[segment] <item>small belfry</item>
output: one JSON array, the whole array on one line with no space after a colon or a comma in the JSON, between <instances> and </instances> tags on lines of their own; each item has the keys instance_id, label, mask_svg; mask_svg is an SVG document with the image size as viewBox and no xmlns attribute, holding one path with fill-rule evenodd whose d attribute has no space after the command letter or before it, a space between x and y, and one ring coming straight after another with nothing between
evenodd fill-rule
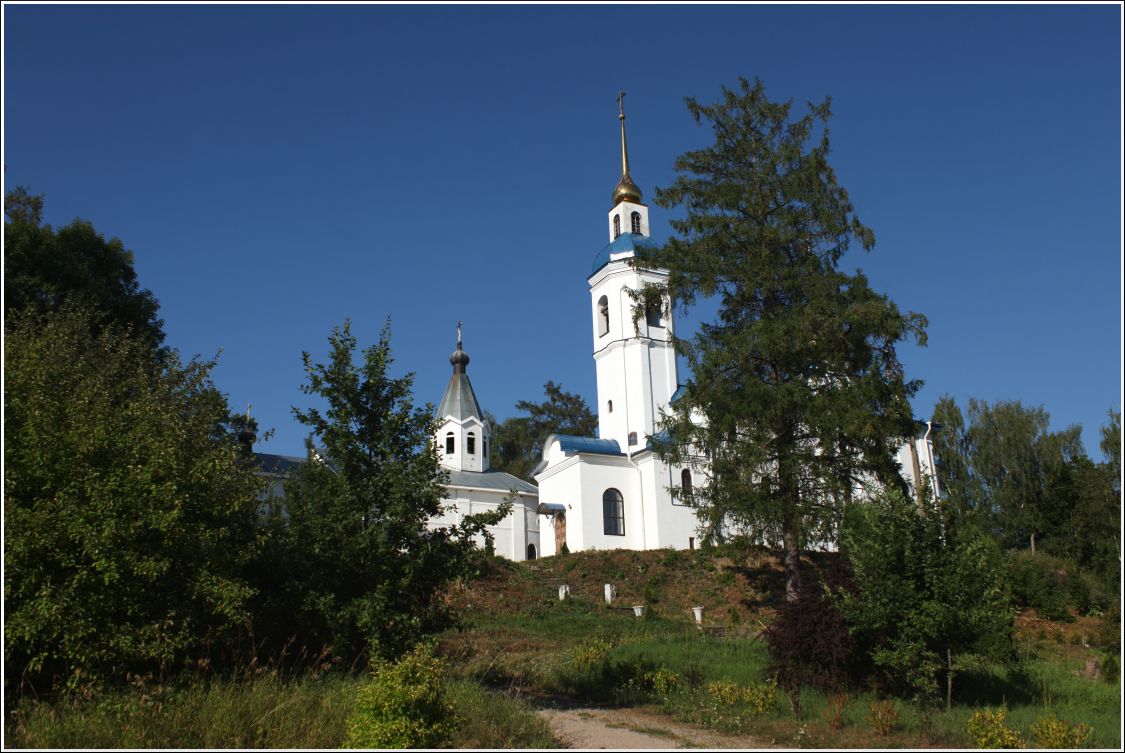
<instances>
[{"instance_id":1,"label":"small belfry","mask_svg":"<svg viewBox=\"0 0 1125 753\"><path fill-rule=\"evenodd\" d=\"M491 440L491 428L485 421L467 373L467 367L470 361L468 354L463 350L462 331L463 322L458 321L456 349L449 358L453 372L438 409L439 426L435 438L442 466L453 470L482 472L488 470L488 446Z\"/></svg>"},{"instance_id":2,"label":"small belfry","mask_svg":"<svg viewBox=\"0 0 1125 753\"><path fill-rule=\"evenodd\" d=\"M620 91L617 98L619 112L621 147L621 176L612 194L612 208L609 217L610 243L625 234L649 237L648 207L642 203L642 193L630 174L623 102L626 92Z\"/></svg>"}]
</instances>

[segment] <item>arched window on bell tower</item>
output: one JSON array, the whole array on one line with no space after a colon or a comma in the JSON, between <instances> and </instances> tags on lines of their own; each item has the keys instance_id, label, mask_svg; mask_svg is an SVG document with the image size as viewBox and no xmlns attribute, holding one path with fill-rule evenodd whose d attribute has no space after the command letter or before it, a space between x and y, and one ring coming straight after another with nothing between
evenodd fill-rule
<instances>
[{"instance_id":1,"label":"arched window on bell tower","mask_svg":"<svg viewBox=\"0 0 1125 753\"><path fill-rule=\"evenodd\" d=\"M641 214L635 211L631 213L631 232L635 234L641 234Z\"/></svg>"},{"instance_id":2,"label":"arched window on bell tower","mask_svg":"<svg viewBox=\"0 0 1125 753\"><path fill-rule=\"evenodd\" d=\"M454 454L455 448L455 436L453 432L448 432L446 436L445 443L445 454L450 455Z\"/></svg>"},{"instance_id":3,"label":"arched window on bell tower","mask_svg":"<svg viewBox=\"0 0 1125 753\"><path fill-rule=\"evenodd\" d=\"M620 215L615 215L613 219L613 229L614 239L618 238L621 234L621 222Z\"/></svg>"},{"instance_id":4,"label":"arched window on bell tower","mask_svg":"<svg viewBox=\"0 0 1125 753\"><path fill-rule=\"evenodd\" d=\"M599 336L605 336L609 331L609 322L608 297L603 295L598 302L598 314Z\"/></svg>"},{"instance_id":5,"label":"arched window on bell tower","mask_svg":"<svg viewBox=\"0 0 1125 753\"><path fill-rule=\"evenodd\" d=\"M474 432L469 432L467 435L467 453L470 455L476 455L476 438Z\"/></svg>"}]
</instances>

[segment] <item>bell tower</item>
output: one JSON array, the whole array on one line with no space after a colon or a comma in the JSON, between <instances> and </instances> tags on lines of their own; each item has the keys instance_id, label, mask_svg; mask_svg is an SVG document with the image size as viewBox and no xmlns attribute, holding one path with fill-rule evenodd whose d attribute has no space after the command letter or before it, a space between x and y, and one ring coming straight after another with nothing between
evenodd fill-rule
<instances>
[{"instance_id":1,"label":"bell tower","mask_svg":"<svg viewBox=\"0 0 1125 753\"><path fill-rule=\"evenodd\" d=\"M630 175L623 105L624 93L618 95L621 146L621 177L612 194L612 207L608 214L609 242L596 257L588 280L591 296L594 350L597 377L599 438L617 440L621 450L630 454L642 449L659 424L661 411L667 406L678 385L675 354L672 346L673 322L670 316L656 309L647 310L634 322L632 291L638 291L646 284L664 283L667 272L632 268L629 262L639 248L651 246L648 207L642 203L642 192Z\"/></svg>"},{"instance_id":2,"label":"bell tower","mask_svg":"<svg viewBox=\"0 0 1125 753\"><path fill-rule=\"evenodd\" d=\"M461 332L462 324L459 320L457 327L457 347L450 357L453 373L438 409L437 415L439 426L435 435L435 443L442 466L453 470L482 472L489 470L488 449L491 439L491 430L485 420L467 374L467 366L470 360L468 354L463 350Z\"/></svg>"}]
</instances>

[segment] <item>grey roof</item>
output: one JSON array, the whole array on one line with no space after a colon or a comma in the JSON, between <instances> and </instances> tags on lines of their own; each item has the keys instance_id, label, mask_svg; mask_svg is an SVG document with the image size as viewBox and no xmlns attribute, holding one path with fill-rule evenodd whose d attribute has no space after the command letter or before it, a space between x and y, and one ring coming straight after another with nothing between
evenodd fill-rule
<instances>
[{"instance_id":1,"label":"grey roof","mask_svg":"<svg viewBox=\"0 0 1125 753\"><path fill-rule=\"evenodd\" d=\"M505 472L494 470L480 472L449 470L450 486L477 488L505 491L509 491L514 488L519 491L538 494L538 488L534 485Z\"/></svg>"},{"instance_id":2,"label":"grey roof","mask_svg":"<svg viewBox=\"0 0 1125 753\"><path fill-rule=\"evenodd\" d=\"M438 419L450 416L459 421L463 421L471 417L475 417L483 422L483 414L467 375L464 371L454 371L438 409Z\"/></svg>"}]
</instances>

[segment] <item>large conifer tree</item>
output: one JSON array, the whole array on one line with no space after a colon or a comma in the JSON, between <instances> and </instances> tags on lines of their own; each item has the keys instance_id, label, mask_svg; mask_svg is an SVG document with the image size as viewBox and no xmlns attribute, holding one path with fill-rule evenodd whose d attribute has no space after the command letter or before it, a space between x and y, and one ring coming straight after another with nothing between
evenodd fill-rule
<instances>
[{"instance_id":1,"label":"large conifer tree","mask_svg":"<svg viewBox=\"0 0 1125 753\"><path fill-rule=\"evenodd\" d=\"M843 505L859 483L868 480L901 485L894 450L915 431L908 399L921 384L905 379L895 346L911 334L924 345L926 320L920 314L902 314L891 300L871 289L864 274L841 271L839 262L854 243L870 251L875 236L855 215L851 201L828 162L830 101L810 105L806 116L790 121L791 102L770 102L760 81L742 80L735 91L724 88L721 102L706 106L689 97L686 104L695 119L712 127L715 143L677 158L675 183L655 194L658 205L683 208L683 218L671 220L677 235L657 251L639 253L635 265L669 270L666 284L644 290L646 301L688 306L712 297L718 301L718 315L691 338L675 342L693 372L666 423L671 441L658 449L671 462L688 462L692 456L709 456L710 485L695 489L692 500L713 534L739 529L784 546L789 600L799 598L799 551L811 541L836 537Z\"/></svg>"}]
</instances>

